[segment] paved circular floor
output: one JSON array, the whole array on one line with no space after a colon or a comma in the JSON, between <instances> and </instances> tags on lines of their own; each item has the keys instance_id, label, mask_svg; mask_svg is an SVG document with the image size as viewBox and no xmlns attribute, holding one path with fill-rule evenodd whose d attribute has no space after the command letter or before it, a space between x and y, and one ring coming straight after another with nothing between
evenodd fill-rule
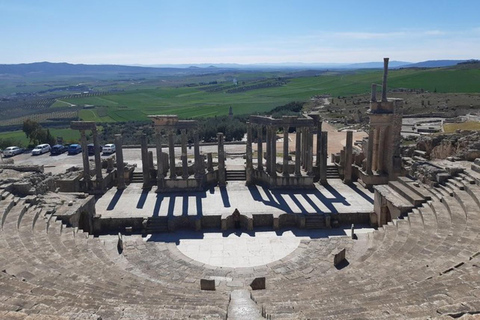
<instances>
[{"instance_id":1,"label":"paved circular floor","mask_svg":"<svg viewBox=\"0 0 480 320\"><path fill-rule=\"evenodd\" d=\"M214 266L223 267L251 267L264 265L282 258L294 251L300 243L301 238L294 235L290 232L286 232L282 236L278 236L273 232L257 232L254 237L246 233L233 233L225 237L220 233L216 233L206 234L204 239L187 239L181 240L177 247L183 254L197 261Z\"/></svg>"},{"instance_id":2,"label":"paved circular floor","mask_svg":"<svg viewBox=\"0 0 480 320\"><path fill-rule=\"evenodd\" d=\"M321 230L300 230L279 232L269 231L258 231L254 233L234 232L228 234L222 233L203 233L200 237L198 233L181 231L176 234L157 235L152 238L148 236L143 241L167 241L176 243L176 248L187 257L202 263L217 267L229 267L233 268L252 267L264 265L276 261L285 257L296 250L303 239L308 240L315 238L325 238L341 236L350 236L350 229L325 229ZM363 233L370 232L374 229L368 228L356 229L356 233Z\"/></svg>"}]
</instances>

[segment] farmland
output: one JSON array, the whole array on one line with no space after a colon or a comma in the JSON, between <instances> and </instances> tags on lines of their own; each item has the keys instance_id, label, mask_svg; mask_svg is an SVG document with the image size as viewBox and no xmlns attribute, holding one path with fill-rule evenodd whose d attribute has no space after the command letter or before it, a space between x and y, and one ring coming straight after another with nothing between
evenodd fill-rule
<instances>
[{"instance_id":1,"label":"farmland","mask_svg":"<svg viewBox=\"0 0 480 320\"><path fill-rule=\"evenodd\" d=\"M306 103L303 108L308 111L322 106L323 100L314 98L320 96L330 96L329 105L323 109L325 117L351 123L366 121L365 113L368 107L371 83L381 84L383 72L379 69L347 70L292 70L274 71L218 70L180 70L178 74L159 75L151 74L88 76L63 75L29 79L16 76L9 80L5 78L0 79L0 114L2 118L0 139L13 138L25 144L25 140L18 130L25 119L32 119L51 129L54 136L71 136L66 132L58 133L54 130L67 130L69 122L76 119L106 123L134 121L148 121L148 115L159 114L175 114L182 118L205 118L227 115L231 106L235 115L267 113L276 107L295 101ZM480 72L479 63L444 68L406 69L390 69L388 79L389 97L397 97L405 100L404 114L434 113L441 112L447 117L480 109Z\"/></svg>"},{"instance_id":2,"label":"farmland","mask_svg":"<svg viewBox=\"0 0 480 320\"><path fill-rule=\"evenodd\" d=\"M331 74L309 77L285 78L285 85L228 93L232 82L216 85L216 91L209 92L209 87L201 84L185 86L170 87L166 86L149 89L139 87L120 93L95 97L65 99L65 101L77 105L94 105L94 109L82 110L79 116L85 120L105 122L135 120L146 120L148 115L155 114L176 114L183 118L209 117L219 115L226 115L231 105L235 114L252 114L260 112L267 112L275 107L293 101L306 101L315 95L328 94L334 97L369 93L371 83L381 83L381 71L364 70L360 71ZM391 71L389 75L389 88L422 89L426 91L442 93L471 93L480 91L478 84L480 80L480 69L430 69L424 70L406 69ZM244 86L252 86L248 80ZM221 90L222 85L226 90Z\"/></svg>"}]
</instances>

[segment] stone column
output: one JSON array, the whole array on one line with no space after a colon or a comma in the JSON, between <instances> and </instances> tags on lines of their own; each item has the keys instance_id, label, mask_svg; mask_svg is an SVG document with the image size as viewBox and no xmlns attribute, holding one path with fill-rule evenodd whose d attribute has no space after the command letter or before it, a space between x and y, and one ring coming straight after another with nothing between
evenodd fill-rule
<instances>
[{"instance_id":1,"label":"stone column","mask_svg":"<svg viewBox=\"0 0 480 320\"><path fill-rule=\"evenodd\" d=\"M210 173L214 171L213 168L213 160L212 153L207 153L207 171Z\"/></svg>"},{"instance_id":2,"label":"stone column","mask_svg":"<svg viewBox=\"0 0 480 320\"><path fill-rule=\"evenodd\" d=\"M252 128L251 124L247 121L247 133L246 154L246 183L247 185L251 184L252 180L253 167L252 158Z\"/></svg>"},{"instance_id":3,"label":"stone column","mask_svg":"<svg viewBox=\"0 0 480 320\"><path fill-rule=\"evenodd\" d=\"M371 175L372 174L373 158L374 138L374 129L371 125L369 132L367 149L366 166L366 170L367 174Z\"/></svg>"},{"instance_id":4,"label":"stone column","mask_svg":"<svg viewBox=\"0 0 480 320\"><path fill-rule=\"evenodd\" d=\"M301 136L300 129L298 126L296 129L296 135L295 154L295 176L301 176Z\"/></svg>"},{"instance_id":5,"label":"stone column","mask_svg":"<svg viewBox=\"0 0 480 320\"><path fill-rule=\"evenodd\" d=\"M175 158L174 139L174 131L175 130L171 129L168 132L169 146L169 150L170 170L170 179L176 179L175 164Z\"/></svg>"},{"instance_id":6,"label":"stone column","mask_svg":"<svg viewBox=\"0 0 480 320\"><path fill-rule=\"evenodd\" d=\"M318 169L320 167L321 149L321 137L322 125L322 121L319 120L317 124L317 137L316 141L317 145L316 154L316 165Z\"/></svg>"},{"instance_id":7,"label":"stone column","mask_svg":"<svg viewBox=\"0 0 480 320\"><path fill-rule=\"evenodd\" d=\"M387 84L388 68L389 58L384 58L384 72L383 76L382 95L382 102L387 102Z\"/></svg>"},{"instance_id":8,"label":"stone column","mask_svg":"<svg viewBox=\"0 0 480 320\"><path fill-rule=\"evenodd\" d=\"M376 93L377 95L377 86L376 84L372 84L371 87L371 102L377 102Z\"/></svg>"},{"instance_id":9,"label":"stone column","mask_svg":"<svg viewBox=\"0 0 480 320\"><path fill-rule=\"evenodd\" d=\"M306 131L306 152L307 150L306 157L306 167L307 175L311 176L312 174L313 176L313 133L311 128L307 126Z\"/></svg>"},{"instance_id":10,"label":"stone column","mask_svg":"<svg viewBox=\"0 0 480 320\"><path fill-rule=\"evenodd\" d=\"M263 169L263 156L262 137L262 127L263 126L259 125L257 131L257 144L258 162L257 169L260 171L264 170Z\"/></svg>"},{"instance_id":11,"label":"stone column","mask_svg":"<svg viewBox=\"0 0 480 320\"><path fill-rule=\"evenodd\" d=\"M377 155L377 172L380 174L384 172L384 165L385 161L384 156L386 154L385 149L388 146L385 146L385 141L386 127L382 126L379 130L378 148Z\"/></svg>"},{"instance_id":12,"label":"stone column","mask_svg":"<svg viewBox=\"0 0 480 320\"><path fill-rule=\"evenodd\" d=\"M288 176L289 175L288 166L289 150L288 131L289 127L288 126L284 126L286 127L283 127L283 152L283 174L284 176Z\"/></svg>"},{"instance_id":13,"label":"stone column","mask_svg":"<svg viewBox=\"0 0 480 320\"><path fill-rule=\"evenodd\" d=\"M351 131L347 131L346 136L345 158L344 175L344 183L348 184L352 182L352 172L353 150L353 132Z\"/></svg>"},{"instance_id":14,"label":"stone column","mask_svg":"<svg viewBox=\"0 0 480 320\"><path fill-rule=\"evenodd\" d=\"M85 130L80 130L81 138L81 143L83 152L82 153L83 163L84 175L84 179L87 184L87 189L89 186L91 178L90 173L90 168L88 154L88 150L86 137Z\"/></svg>"},{"instance_id":15,"label":"stone column","mask_svg":"<svg viewBox=\"0 0 480 320\"><path fill-rule=\"evenodd\" d=\"M162 152L162 137L160 132L157 132L155 136L156 144L157 167L157 178L156 176L157 182L157 188L160 189L164 187L164 178Z\"/></svg>"},{"instance_id":16,"label":"stone column","mask_svg":"<svg viewBox=\"0 0 480 320\"><path fill-rule=\"evenodd\" d=\"M217 133L218 147L218 182L220 186L225 186L226 184L226 171L225 164L224 143L224 137L223 133Z\"/></svg>"},{"instance_id":17,"label":"stone column","mask_svg":"<svg viewBox=\"0 0 480 320\"><path fill-rule=\"evenodd\" d=\"M270 155L269 159L270 163L270 174L272 177L276 177L277 172L276 171L276 127L272 126L270 129L270 145L271 143L270 151Z\"/></svg>"},{"instance_id":18,"label":"stone column","mask_svg":"<svg viewBox=\"0 0 480 320\"><path fill-rule=\"evenodd\" d=\"M272 133L271 126L269 125L267 126L266 127L266 140L265 138L266 146L266 152L265 156L266 164L266 172L270 174L271 174L272 169L271 154L271 147Z\"/></svg>"},{"instance_id":19,"label":"stone column","mask_svg":"<svg viewBox=\"0 0 480 320\"><path fill-rule=\"evenodd\" d=\"M146 188L149 186L150 182L150 173L149 166L150 168L148 149L147 140L147 136L143 133L141 136L141 149L142 163L143 183L143 187Z\"/></svg>"},{"instance_id":20,"label":"stone column","mask_svg":"<svg viewBox=\"0 0 480 320\"><path fill-rule=\"evenodd\" d=\"M95 166L96 178L98 185L99 188L103 187L101 186L103 179L102 172L102 168L100 151L100 147L98 139L98 134L96 129L94 129L93 131L92 129L94 143L95 161ZM88 155L88 149L84 149L87 153ZM83 151L83 146L82 149Z\"/></svg>"},{"instance_id":21,"label":"stone column","mask_svg":"<svg viewBox=\"0 0 480 320\"><path fill-rule=\"evenodd\" d=\"M322 151L320 165L320 183L323 184L327 184L327 164L328 144L328 132L326 131L322 131Z\"/></svg>"},{"instance_id":22,"label":"stone column","mask_svg":"<svg viewBox=\"0 0 480 320\"><path fill-rule=\"evenodd\" d=\"M115 137L116 154L117 176L117 189L124 189L126 188L125 181L125 171L124 167L123 150L123 143L121 134L116 134Z\"/></svg>"},{"instance_id":23,"label":"stone column","mask_svg":"<svg viewBox=\"0 0 480 320\"><path fill-rule=\"evenodd\" d=\"M380 131L378 127L376 128L375 129L375 134L373 150L372 165L372 170L374 171L378 171L378 166L379 160L378 162L378 157L379 149L378 151L379 145L379 139Z\"/></svg>"},{"instance_id":24,"label":"stone column","mask_svg":"<svg viewBox=\"0 0 480 320\"><path fill-rule=\"evenodd\" d=\"M195 173L195 177L196 179L200 179L204 174L204 169L202 161L200 152L199 139L199 135L198 130L194 130L194 158L195 164L194 162Z\"/></svg>"},{"instance_id":25,"label":"stone column","mask_svg":"<svg viewBox=\"0 0 480 320\"><path fill-rule=\"evenodd\" d=\"M307 156L308 150L308 129L309 128L305 127L303 128L302 129L302 165L305 171L306 169L307 171L308 154Z\"/></svg>"},{"instance_id":26,"label":"stone column","mask_svg":"<svg viewBox=\"0 0 480 320\"><path fill-rule=\"evenodd\" d=\"M182 170L182 178L184 179L188 179L189 174L188 173L187 151L187 140L186 129L182 129L181 132L181 150Z\"/></svg>"}]
</instances>

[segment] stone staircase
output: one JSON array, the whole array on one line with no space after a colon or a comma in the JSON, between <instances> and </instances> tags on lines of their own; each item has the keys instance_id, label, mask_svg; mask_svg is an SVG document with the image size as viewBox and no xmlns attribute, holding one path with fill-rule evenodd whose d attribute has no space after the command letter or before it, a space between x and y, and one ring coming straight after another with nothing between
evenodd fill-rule
<instances>
[{"instance_id":1,"label":"stone staircase","mask_svg":"<svg viewBox=\"0 0 480 320\"><path fill-rule=\"evenodd\" d=\"M148 234L159 233L163 233L168 232L168 218L166 217L150 217L147 219L147 223L145 228L145 232Z\"/></svg>"},{"instance_id":2,"label":"stone staircase","mask_svg":"<svg viewBox=\"0 0 480 320\"><path fill-rule=\"evenodd\" d=\"M326 227L325 222L325 216L322 214L315 214L313 215L305 215L305 228L308 229L323 229Z\"/></svg>"},{"instance_id":3,"label":"stone staircase","mask_svg":"<svg viewBox=\"0 0 480 320\"><path fill-rule=\"evenodd\" d=\"M132 179L131 179L130 183L143 183L143 174L142 172L138 172L134 171L132 175Z\"/></svg>"},{"instance_id":4,"label":"stone staircase","mask_svg":"<svg viewBox=\"0 0 480 320\"><path fill-rule=\"evenodd\" d=\"M339 170L338 172L338 167L335 165L328 165L326 175L327 179L340 179Z\"/></svg>"},{"instance_id":5,"label":"stone staircase","mask_svg":"<svg viewBox=\"0 0 480 320\"><path fill-rule=\"evenodd\" d=\"M227 169L226 172L226 180L229 181L245 181L246 179L246 170L244 169Z\"/></svg>"}]
</instances>

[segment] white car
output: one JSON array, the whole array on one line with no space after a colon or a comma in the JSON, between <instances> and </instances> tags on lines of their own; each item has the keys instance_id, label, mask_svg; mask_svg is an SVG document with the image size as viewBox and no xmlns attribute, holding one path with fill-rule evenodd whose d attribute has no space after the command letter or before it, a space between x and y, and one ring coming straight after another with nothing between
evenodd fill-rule
<instances>
[{"instance_id":1,"label":"white car","mask_svg":"<svg viewBox=\"0 0 480 320\"><path fill-rule=\"evenodd\" d=\"M51 148L49 144L39 144L41 145L37 145L32 151L32 155L38 155L49 152Z\"/></svg>"},{"instance_id":2,"label":"white car","mask_svg":"<svg viewBox=\"0 0 480 320\"><path fill-rule=\"evenodd\" d=\"M7 147L4 151L3 149L3 154L5 157L10 156L14 156L23 152L23 148L21 148L17 146L9 146L11 147Z\"/></svg>"},{"instance_id":3,"label":"white car","mask_svg":"<svg viewBox=\"0 0 480 320\"><path fill-rule=\"evenodd\" d=\"M116 148L114 144L106 144L103 148L103 150L102 150L104 154L111 154L115 152L116 150Z\"/></svg>"}]
</instances>

